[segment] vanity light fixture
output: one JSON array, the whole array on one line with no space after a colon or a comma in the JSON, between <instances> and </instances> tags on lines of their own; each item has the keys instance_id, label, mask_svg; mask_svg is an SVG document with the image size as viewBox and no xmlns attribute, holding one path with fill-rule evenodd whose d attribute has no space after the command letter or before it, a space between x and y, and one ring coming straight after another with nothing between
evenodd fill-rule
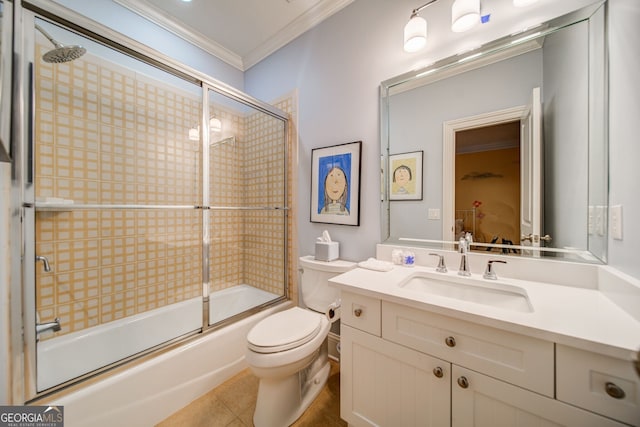
<instances>
[{"instance_id":1,"label":"vanity light fixture","mask_svg":"<svg viewBox=\"0 0 640 427\"><path fill-rule=\"evenodd\" d=\"M215 117L212 117L209 122L209 131L212 133L222 133L222 124L221 120ZM189 129L188 135L188 139L192 141L198 141L200 138L200 126L198 125Z\"/></svg>"},{"instance_id":2,"label":"vanity light fixture","mask_svg":"<svg viewBox=\"0 0 640 427\"><path fill-rule=\"evenodd\" d=\"M199 126L197 126L189 129L188 135L188 139L191 141L198 141L200 137Z\"/></svg>"},{"instance_id":3,"label":"vanity light fixture","mask_svg":"<svg viewBox=\"0 0 640 427\"><path fill-rule=\"evenodd\" d=\"M480 0L455 0L452 6L451 25L452 32L463 32L468 30L480 22Z\"/></svg>"},{"instance_id":4,"label":"vanity light fixture","mask_svg":"<svg viewBox=\"0 0 640 427\"><path fill-rule=\"evenodd\" d=\"M404 28L404 50L407 52L415 52L421 49L426 45L427 37L427 21L423 18L419 16L419 12L436 1L432 0L413 10L407 23ZM463 32L471 28L480 21L480 0L454 0L451 12L451 29L455 32ZM537 1L535 0L513 0L516 1Z\"/></svg>"},{"instance_id":5,"label":"vanity light fixture","mask_svg":"<svg viewBox=\"0 0 640 427\"><path fill-rule=\"evenodd\" d=\"M213 116L210 120L209 124L210 132L222 132L222 124L221 120Z\"/></svg>"},{"instance_id":6,"label":"vanity light fixture","mask_svg":"<svg viewBox=\"0 0 640 427\"><path fill-rule=\"evenodd\" d=\"M404 27L404 50L407 52L415 52L426 46L427 36L427 21L423 18L419 16L419 12L437 0L432 0L413 10L411 14L410 19Z\"/></svg>"}]
</instances>

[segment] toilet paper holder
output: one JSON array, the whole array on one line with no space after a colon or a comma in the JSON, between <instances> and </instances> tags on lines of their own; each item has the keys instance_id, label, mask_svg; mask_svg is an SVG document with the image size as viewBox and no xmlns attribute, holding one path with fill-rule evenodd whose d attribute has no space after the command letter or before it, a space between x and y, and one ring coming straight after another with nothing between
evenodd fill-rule
<instances>
[{"instance_id":1,"label":"toilet paper holder","mask_svg":"<svg viewBox=\"0 0 640 427\"><path fill-rule=\"evenodd\" d=\"M327 318L330 322L334 322L340 318L341 299L338 299L327 307L325 314Z\"/></svg>"}]
</instances>

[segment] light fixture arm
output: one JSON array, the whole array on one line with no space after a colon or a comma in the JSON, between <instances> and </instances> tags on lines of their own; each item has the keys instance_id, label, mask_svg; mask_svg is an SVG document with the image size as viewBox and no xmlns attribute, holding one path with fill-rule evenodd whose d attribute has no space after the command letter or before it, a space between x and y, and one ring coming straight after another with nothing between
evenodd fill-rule
<instances>
[{"instance_id":1,"label":"light fixture arm","mask_svg":"<svg viewBox=\"0 0 640 427\"><path fill-rule=\"evenodd\" d=\"M423 5L416 8L412 11L410 18L412 18L418 15L418 13L433 3L437 1L438 0L431 0Z\"/></svg>"}]
</instances>

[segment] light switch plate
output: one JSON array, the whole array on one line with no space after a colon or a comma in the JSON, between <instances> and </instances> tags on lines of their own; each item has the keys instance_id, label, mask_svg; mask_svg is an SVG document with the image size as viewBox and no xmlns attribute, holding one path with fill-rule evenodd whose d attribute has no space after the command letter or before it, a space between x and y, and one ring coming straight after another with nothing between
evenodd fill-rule
<instances>
[{"instance_id":1,"label":"light switch plate","mask_svg":"<svg viewBox=\"0 0 640 427\"><path fill-rule=\"evenodd\" d=\"M610 207L611 232L612 238L616 240L622 240L622 205L616 205Z\"/></svg>"},{"instance_id":2,"label":"light switch plate","mask_svg":"<svg viewBox=\"0 0 640 427\"><path fill-rule=\"evenodd\" d=\"M432 208L428 209L428 219L432 220L436 220L440 219L440 209L435 208Z\"/></svg>"}]
</instances>

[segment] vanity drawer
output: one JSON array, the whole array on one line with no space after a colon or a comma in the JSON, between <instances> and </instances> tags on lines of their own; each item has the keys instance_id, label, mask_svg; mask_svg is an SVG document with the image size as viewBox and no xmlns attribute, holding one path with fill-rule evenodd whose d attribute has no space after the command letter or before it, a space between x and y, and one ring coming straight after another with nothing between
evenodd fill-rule
<instances>
[{"instance_id":1,"label":"vanity drawer","mask_svg":"<svg viewBox=\"0 0 640 427\"><path fill-rule=\"evenodd\" d=\"M341 322L350 326L377 336L381 336L381 302L379 299L343 291L341 297Z\"/></svg>"},{"instance_id":2,"label":"vanity drawer","mask_svg":"<svg viewBox=\"0 0 640 427\"><path fill-rule=\"evenodd\" d=\"M382 301L382 337L414 349L519 386L554 398L554 343L513 333L389 302Z\"/></svg>"},{"instance_id":3,"label":"vanity drawer","mask_svg":"<svg viewBox=\"0 0 640 427\"><path fill-rule=\"evenodd\" d=\"M604 415L635 426L640 426L640 378L635 371L631 359L624 360L602 355L579 349L558 344L556 348L556 365L557 399Z\"/></svg>"}]
</instances>

